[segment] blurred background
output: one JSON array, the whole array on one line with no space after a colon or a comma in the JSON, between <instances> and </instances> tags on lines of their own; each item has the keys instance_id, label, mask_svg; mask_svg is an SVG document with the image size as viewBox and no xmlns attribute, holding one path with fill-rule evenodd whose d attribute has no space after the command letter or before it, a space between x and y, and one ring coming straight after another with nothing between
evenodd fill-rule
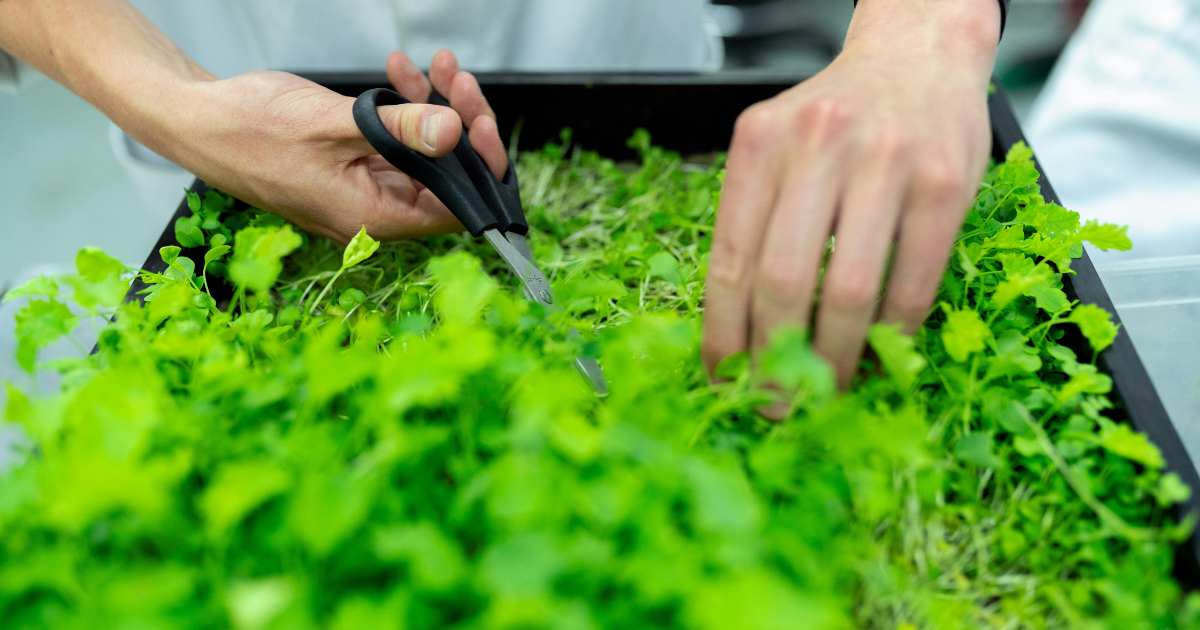
<instances>
[{"instance_id":1,"label":"blurred background","mask_svg":"<svg viewBox=\"0 0 1200 630\"><path fill-rule=\"evenodd\" d=\"M97 246L133 267L144 261L192 177L128 141L101 114L57 84L43 78L23 86L18 93L0 93L0 230L0 292L39 274L70 268L76 251L85 246ZM1097 265L1172 417L1191 432L1185 437L1194 458L1200 459L1200 358L1200 336L1192 333L1200 323L1200 254L1188 233L1176 232L1170 240L1144 245L1134 257L1098 253ZM851 0L719 0L710 8L711 26L719 31L725 45L724 70L790 72L802 77L819 71L838 54L852 11ZM1089 0L1012 0L1006 31L998 51L995 74L1012 99L1015 112L1027 130L1048 78L1089 8ZM15 303L0 307L0 379L28 382L12 363L12 315ZM1144 0L1164 11L1144 10L1144 17L1113 18L1136 21L1191 2L1190 14L1174 16L1180 24L1196 17L1195 3L1190 0ZM1051 160L1039 151L1053 182L1057 168L1065 174L1070 157ZM1030 133L1035 151L1039 149L1037 133ZM1083 50L1076 57L1106 53ZM57 352L77 352L65 343ZM79 343L90 346L87 332ZM1075 202L1064 193L1067 206Z\"/></svg>"}]
</instances>

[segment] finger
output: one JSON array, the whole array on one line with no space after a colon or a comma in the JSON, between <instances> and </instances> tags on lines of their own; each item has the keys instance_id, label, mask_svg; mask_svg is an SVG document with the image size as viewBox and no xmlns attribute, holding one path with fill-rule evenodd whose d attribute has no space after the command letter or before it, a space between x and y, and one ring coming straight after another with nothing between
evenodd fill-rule
<instances>
[{"instance_id":1,"label":"finger","mask_svg":"<svg viewBox=\"0 0 1200 630\"><path fill-rule=\"evenodd\" d=\"M395 137L407 146L430 157L439 157L451 151L457 143L461 133L462 125L457 113L450 108L423 104L380 106L379 111L381 119Z\"/></svg>"},{"instance_id":2,"label":"finger","mask_svg":"<svg viewBox=\"0 0 1200 630\"><path fill-rule=\"evenodd\" d=\"M425 104L384 105L378 108L380 119L392 134L409 148L431 157L439 157L451 151L457 143L461 135L462 125L457 113L451 108ZM355 99L347 97L335 97L340 101L330 107L328 115L320 118L328 125L325 129L334 159L342 163L352 162L366 156L378 153L365 138L353 119L352 110Z\"/></svg>"},{"instance_id":3,"label":"finger","mask_svg":"<svg viewBox=\"0 0 1200 630\"><path fill-rule=\"evenodd\" d=\"M454 77L459 73L460 68L456 58L452 52L443 49L436 52L430 64L429 78L434 88L445 97L449 98L452 90L452 84Z\"/></svg>"},{"instance_id":4,"label":"finger","mask_svg":"<svg viewBox=\"0 0 1200 630\"><path fill-rule=\"evenodd\" d=\"M906 207L898 226L897 242L889 284L880 319L886 323L902 323L906 333L914 334L925 320L942 280L948 258L971 200L967 174L939 167L926 166L918 172Z\"/></svg>"},{"instance_id":5,"label":"finger","mask_svg":"<svg viewBox=\"0 0 1200 630\"><path fill-rule=\"evenodd\" d=\"M825 275L815 332L814 349L834 365L840 388L848 387L856 369L867 331L875 312L876 300L900 208L903 201L907 176L903 143L894 135L888 134L876 141L869 156L862 160L865 164L848 183L836 229L834 249Z\"/></svg>"},{"instance_id":6,"label":"finger","mask_svg":"<svg viewBox=\"0 0 1200 630\"><path fill-rule=\"evenodd\" d=\"M503 177L507 164L507 155L502 141L500 137L495 114L488 104L474 76L470 72L461 71L453 78L449 97L450 103L464 121L471 121L469 128L472 145L488 165L491 171L499 178ZM477 121L487 126L478 132L474 127Z\"/></svg>"},{"instance_id":7,"label":"finger","mask_svg":"<svg viewBox=\"0 0 1200 630\"><path fill-rule=\"evenodd\" d=\"M487 101L474 75L468 72L460 71L453 78L451 82L450 91L446 93L451 104L464 120L474 120L480 116L488 116L495 122L496 116Z\"/></svg>"},{"instance_id":8,"label":"finger","mask_svg":"<svg viewBox=\"0 0 1200 630\"><path fill-rule=\"evenodd\" d=\"M784 162L779 144L775 142L774 114L768 106L760 104L747 109L737 120L728 158L726 175L715 224L706 285L702 357L710 373L728 356L747 349L750 296L765 226L774 203Z\"/></svg>"},{"instance_id":9,"label":"finger","mask_svg":"<svg viewBox=\"0 0 1200 630\"><path fill-rule=\"evenodd\" d=\"M388 56L386 68L389 80L397 92L414 103L427 103L432 90L432 86L424 74L408 56L402 52L397 51Z\"/></svg>"},{"instance_id":10,"label":"finger","mask_svg":"<svg viewBox=\"0 0 1200 630\"><path fill-rule=\"evenodd\" d=\"M494 119L487 116L478 116L470 125L468 133L471 144L478 154L483 158L489 169L498 179L503 179L508 165L508 157L504 146L500 138L498 128Z\"/></svg>"},{"instance_id":11,"label":"finger","mask_svg":"<svg viewBox=\"0 0 1200 630\"><path fill-rule=\"evenodd\" d=\"M780 326L788 324L808 326L817 279L834 218L838 196L842 189L842 175L835 166L840 163L835 154L813 151L806 159L802 159L788 176L771 216L764 240L755 280L751 308L751 346L756 350L764 348L773 332Z\"/></svg>"}]
</instances>

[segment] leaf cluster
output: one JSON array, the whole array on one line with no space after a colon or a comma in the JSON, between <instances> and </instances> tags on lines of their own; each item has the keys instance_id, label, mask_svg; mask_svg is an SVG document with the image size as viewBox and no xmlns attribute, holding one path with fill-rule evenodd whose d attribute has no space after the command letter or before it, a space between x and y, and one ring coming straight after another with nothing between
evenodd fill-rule
<instances>
[{"instance_id":1,"label":"leaf cluster","mask_svg":"<svg viewBox=\"0 0 1200 630\"><path fill-rule=\"evenodd\" d=\"M871 328L871 353L850 393L837 393L830 367L812 352L802 329L781 329L753 368L745 354L726 360L711 383L698 359L702 290L723 169L722 157L698 165L653 145L643 131L630 140L642 159L623 165L563 142L521 155L518 164L535 257L560 297L555 309L524 300L487 245L460 234L380 245L361 232L346 250L215 192L188 198L195 216L175 225L181 246L208 247L200 268L178 248L163 248L164 274L140 274L151 287L144 303L118 304L130 274L99 252L85 250L73 277L37 279L8 297L35 296L18 313L19 357L33 372L39 349L68 333L80 316L110 316L94 355L46 366L65 373L60 393L30 396L9 384L7 418L23 424L33 444L23 463L0 476L0 616L6 628L672 628L933 628L1200 627L1200 598L1184 597L1171 576L1172 551L1190 527L1171 520L1171 507L1190 493L1146 438L1120 422L1094 358L1117 334L1106 312L1069 300L1060 281L1085 239L1101 247L1127 247L1122 229L1089 223L1041 198L1029 151L1020 145L989 171L968 214L934 312L914 338L884 324ZM580 353L599 357L610 382L610 395L596 398L570 364ZM767 422L755 410L774 402L791 406L785 422Z\"/></svg>"}]
</instances>

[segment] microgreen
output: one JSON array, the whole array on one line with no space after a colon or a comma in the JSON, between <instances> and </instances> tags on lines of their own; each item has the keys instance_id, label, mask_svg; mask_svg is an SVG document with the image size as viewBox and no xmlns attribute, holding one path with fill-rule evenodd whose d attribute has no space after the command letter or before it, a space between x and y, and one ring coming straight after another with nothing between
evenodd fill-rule
<instances>
[{"instance_id":1,"label":"microgreen","mask_svg":"<svg viewBox=\"0 0 1200 630\"><path fill-rule=\"evenodd\" d=\"M706 378L699 355L703 284L724 163L688 164L638 132L631 141L640 163L620 164L562 142L518 157L533 252L563 305L553 312L525 299L488 244L461 234L380 245L361 231L346 249L213 192L187 196L193 216L175 227L182 246L209 245L201 269L178 248L163 248L164 274L141 273L150 288L144 305L109 300L125 271L89 250L73 277L37 279L9 294L28 299L17 315L18 357L32 372L40 349L69 332L78 316L111 315L94 355L63 366L63 388L54 396L29 396L10 384L6 417L25 426L35 449L0 480L0 617L7 627L286 628L947 628L1200 627L1200 597L1184 597L1171 577L1172 553L1191 525L1173 522L1171 507L1190 493L1151 442L1122 422L1095 358L1118 333L1107 312L1069 301L1060 281L1085 240L1099 247L1128 247L1124 233L1043 201L1029 150L1020 144L987 172L957 243L934 310L914 337L882 323L869 331L870 354L849 393L837 394L832 369L813 352L801 328L783 328L753 362L745 352L721 362L716 383ZM597 399L571 366L579 354L599 356L610 382L610 395ZM770 403L791 408L783 422L766 422L757 411ZM233 299L222 298L217 279L233 282Z\"/></svg>"}]
</instances>

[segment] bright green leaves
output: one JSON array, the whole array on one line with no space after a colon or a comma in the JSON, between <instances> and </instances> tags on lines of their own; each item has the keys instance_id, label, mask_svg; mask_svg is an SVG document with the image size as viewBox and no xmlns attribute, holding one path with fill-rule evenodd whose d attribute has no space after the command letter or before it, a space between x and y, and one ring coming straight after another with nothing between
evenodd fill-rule
<instances>
[{"instance_id":1,"label":"bright green leaves","mask_svg":"<svg viewBox=\"0 0 1200 630\"><path fill-rule=\"evenodd\" d=\"M253 580L244 580L233 583L226 595L226 601L233 626L236 630L265 630L293 601L296 596L296 589L291 580L285 577L280 576Z\"/></svg>"},{"instance_id":2,"label":"bright green leaves","mask_svg":"<svg viewBox=\"0 0 1200 630\"><path fill-rule=\"evenodd\" d=\"M282 270L281 259L301 245L301 236L293 231L289 225L282 227L251 227L238 232L235 239L233 258L229 265L229 272L234 282L240 286L258 292L267 291L275 282Z\"/></svg>"},{"instance_id":3,"label":"bright green leaves","mask_svg":"<svg viewBox=\"0 0 1200 630\"><path fill-rule=\"evenodd\" d=\"M909 388L926 365L926 359L914 350L915 345L912 337L902 334L900 324L874 324L869 330L868 341L889 374L904 388Z\"/></svg>"},{"instance_id":4,"label":"bright green leaves","mask_svg":"<svg viewBox=\"0 0 1200 630\"><path fill-rule=\"evenodd\" d=\"M205 516L208 533L215 538L220 538L254 509L265 501L287 489L290 484L290 477L279 465L268 460L233 461L222 466L212 481L201 496L198 507Z\"/></svg>"},{"instance_id":5,"label":"bright green leaves","mask_svg":"<svg viewBox=\"0 0 1200 630\"><path fill-rule=\"evenodd\" d=\"M197 214L190 217L181 217L176 220L175 225L175 234L177 242L183 247L188 248L204 246L205 242L205 238L203 233L200 228L201 219Z\"/></svg>"},{"instance_id":6,"label":"bright green leaves","mask_svg":"<svg viewBox=\"0 0 1200 630\"><path fill-rule=\"evenodd\" d=\"M990 169L950 263L938 310L913 338L882 324L868 331L873 356L849 392L837 393L832 368L812 351L801 328L781 329L760 353L739 353L720 364L713 383L700 364L702 282L721 177L720 166L681 169L682 157L651 145L644 133L634 142L644 162L630 167L561 146L522 156L519 167L537 261L552 275L561 310L532 306L486 242L459 234L379 245L360 231L350 247L291 231L277 215L238 209L220 193L188 196L209 250L188 259L176 246L161 250L169 270L142 276L156 287L146 305L122 305L94 357L54 363L65 372L63 393L49 399L8 391L9 419L23 423L38 452L0 482L0 617L32 630L48 618L58 627L143 627L326 628L482 627L913 628L1106 626L1172 628L1173 619L1141 613L1144 600L1167 612L1175 603L1168 567L1175 528L1164 508L1188 496L1189 488L1161 468L1162 455L1143 436L1111 420L1110 379L1067 348L1062 323L1074 323L1101 349L1116 331L1099 312L1067 303L1053 265L1080 245L1075 214L1042 201L1027 147L1015 147L1006 163ZM49 297L22 312L22 335L41 344L71 326L71 314L56 292L75 285L68 279L39 279L16 293ZM599 355L612 385L609 397L593 396L570 364L582 349ZM113 260L82 255L78 281L100 283L122 274ZM217 310L202 288L230 276L245 289ZM775 401L791 407L786 420L768 423L758 412ZM569 322L589 341L562 335ZM1106 228L1093 233L1100 242L1116 242Z\"/></svg>"},{"instance_id":7,"label":"bright green leaves","mask_svg":"<svg viewBox=\"0 0 1200 630\"><path fill-rule=\"evenodd\" d=\"M983 350L986 346L986 341L990 339L992 335L991 330L983 322L975 311L967 311L955 310L943 303L942 307L946 315L946 320L941 330L941 338L948 354L956 361L963 362L969 357L971 353Z\"/></svg>"},{"instance_id":8,"label":"bright green leaves","mask_svg":"<svg viewBox=\"0 0 1200 630\"><path fill-rule=\"evenodd\" d=\"M836 376L832 366L813 351L802 328L794 327L782 327L773 333L760 361L759 370L763 379L790 392L795 392L794 401L798 403L811 402L822 403L832 398L836 390Z\"/></svg>"},{"instance_id":9,"label":"bright green leaves","mask_svg":"<svg viewBox=\"0 0 1200 630\"><path fill-rule=\"evenodd\" d=\"M160 258L168 265L172 265L178 258L181 252L181 248L177 246L165 246L159 249Z\"/></svg>"},{"instance_id":10,"label":"bright green leaves","mask_svg":"<svg viewBox=\"0 0 1200 630\"><path fill-rule=\"evenodd\" d=\"M118 261L108 256L98 249L89 247L80 251L75 259L78 277L71 279L75 290L73 296L73 300L88 310L98 306L109 308L119 305L128 290L129 282L121 277L127 272L125 266Z\"/></svg>"},{"instance_id":11,"label":"bright green leaves","mask_svg":"<svg viewBox=\"0 0 1200 630\"><path fill-rule=\"evenodd\" d=\"M384 561L405 563L409 568L415 584L419 587L436 591L446 590L458 584L466 574L466 563L461 550L456 542L447 538L439 527L430 523L420 523L415 525L403 525L379 529L373 536L373 547L376 557Z\"/></svg>"},{"instance_id":12,"label":"bright green leaves","mask_svg":"<svg viewBox=\"0 0 1200 630\"><path fill-rule=\"evenodd\" d=\"M214 236L212 240L213 246L205 253L204 260L205 268L211 263L218 260L232 249L229 245L224 244L224 238L219 234ZM221 241L219 244L217 240Z\"/></svg>"},{"instance_id":13,"label":"bright green leaves","mask_svg":"<svg viewBox=\"0 0 1200 630\"><path fill-rule=\"evenodd\" d=\"M353 238L344 251L341 269L345 270L356 265L369 258L379 247L379 242L373 239L366 233L364 225L360 230Z\"/></svg>"},{"instance_id":14,"label":"bright green leaves","mask_svg":"<svg viewBox=\"0 0 1200 630\"><path fill-rule=\"evenodd\" d=\"M1067 316L1067 321L1074 323L1079 326L1081 332L1088 339L1090 344L1095 351L1100 351L1109 346L1116 338L1118 331L1117 325L1113 323L1109 314L1101 308L1095 305L1088 304L1078 306Z\"/></svg>"},{"instance_id":15,"label":"bright green leaves","mask_svg":"<svg viewBox=\"0 0 1200 630\"><path fill-rule=\"evenodd\" d=\"M290 527L311 552L317 556L325 556L363 522L370 506L369 482L349 471L331 474L327 471L315 471L303 477L289 507L287 517Z\"/></svg>"},{"instance_id":16,"label":"bright green leaves","mask_svg":"<svg viewBox=\"0 0 1200 630\"><path fill-rule=\"evenodd\" d=\"M982 468L1000 468L1004 466L1004 462L993 453L994 439L992 432L975 432L960 439L954 446L954 455L958 458L969 463Z\"/></svg>"},{"instance_id":17,"label":"bright green leaves","mask_svg":"<svg viewBox=\"0 0 1200 630\"><path fill-rule=\"evenodd\" d=\"M1180 479L1179 475L1173 472L1169 472L1163 474L1155 491L1155 496L1160 506L1168 506L1188 500L1191 496L1191 489Z\"/></svg>"},{"instance_id":18,"label":"bright green leaves","mask_svg":"<svg viewBox=\"0 0 1200 630\"><path fill-rule=\"evenodd\" d=\"M65 304L52 297L45 300L31 300L16 313L15 318L16 323L15 334L17 342L17 359L20 366L31 374L34 370L36 357L38 351L68 334L73 330L77 320Z\"/></svg>"},{"instance_id":19,"label":"bright green leaves","mask_svg":"<svg viewBox=\"0 0 1200 630\"><path fill-rule=\"evenodd\" d=\"M660 278L674 285L679 286L683 285L683 278L680 271L678 260L669 252L665 251L661 251L651 256L647 261L650 278Z\"/></svg>"},{"instance_id":20,"label":"bright green leaves","mask_svg":"<svg viewBox=\"0 0 1200 630\"><path fill-rule=\"evenodd\" d=\"M358 289L350 288L343 291L338 297L338 304L341 309L348 311L361 304L366 301L366 296L364 292Z\"/></svg>"},{"instance_id":21,"label":"bright green leaves","mask_svg":"<svg viewBox=\"0 0 1200 630\"><path fill-rule=\"evenodd\" d=\"M1126 424L1113 425L1109 424L1101 433L1099 437L1100 444L1107 450L1122 457L1132 460L1149 467L1157 469L1164 466L1165 462L1158 448L1147 439L1145 435L1134 431Z\"/></svg>"},{"instance_id":22,"label":"bright green leaves","mask_svg":"<svg viewBox=\"0 0 1200 630\"><path fill-rule=\"evenodd\" d=\"M498 287L496 280L482 272L478 259L464 252L456 252L443 257L432 259L429 263L429 272L440 286L435 298L435 303L439 311L448 322L462 324L470 324L481 314L483 307L489 303L492 295Z\"/></svg>"},{"instance_id":23,"label":"bright green leaves","mask_svg":"<svg viewBox=\"0 0 1200 630\"><path fill-rule=\"evenodd\" d=\"M1051 314L1057 314L1070 307L1070 303L1059 286L1060 282L1046 264L1036 264L1023 254L1005 252L996 256L1006 272L1005 279L997 286L992 298L995 308L1004 308L1019 296L1024 295L1034 298L1039 308Z\"/></svg>"},{"instance_id":24,"label":"bright green leaves","mask_svg":"<svg viewBox=\"0 0 1200 630\"><path fill-rule=\"evenodd\" d=\"M1022 377L1035 374L1043 366L1037 349L1028 345L1028 340L1023 334L1016 330L1009 329L1000 334L994 343L995 355L987 364L986 379L989 380L1000 377Z\"/></svg>"},{"instance_id":25,"label":"bright green leaves","mask_svg":"<svg viewBox=\"0 0 1200 630\"><path fill-rule=\"evenodd\" d=\"M1123 251L1131 250L1132 244L1126 233L1128 226L1117 226L1113 224L1099 224L1094 220L1089 220L1079 231L1079 238L1088 242L1104 251L1112 249Z\"/></svg>"},{"instance_id":26,"label":"bright green leaves","mask_svg":"<svg viewBox=\"0 0 1200 630\"><path fill-rule=\"evenodd\" d=\"M46 277L42 274L37 277L29 280L20 286L7 291L4 295L3 301L6 302L18 298L32 295L50 297L56 297L59 293L58 285L55 279Z\"/></svg>"},{"instance_id":27,"label":"bright green leaves","mask_svg":"<svg viewBox=\"0 0 1200 630\"><path fill-rule=\"evenodd\" d=\"M1053 203L1033 203L1019 209L1014 220L1018 223L1026 224L1036 229L1037 233L1043 237L1074 239L1080 225L1080 215L1076 212L1067 210Z\"/></svg>"},{"instance_id":28,"label":"bright green leaves","mask_svg":"<svg viewBox=\"0 0 1200 630\"><path fill-rule=\"evenodd\" d=\"M180 246L185 248L200 247L204 246L206 241L204 230L211 231L221 229L222 225L220 219L222 212L231 207L233 202L232 198L211 190L206 192L202 201L198 194L192 191L186 191L186 198L189 209L194 213L190 216L177 218L174 226L176 239ZM228 230L221 236L228 237Z\"/></svg>"}]
</instances>

